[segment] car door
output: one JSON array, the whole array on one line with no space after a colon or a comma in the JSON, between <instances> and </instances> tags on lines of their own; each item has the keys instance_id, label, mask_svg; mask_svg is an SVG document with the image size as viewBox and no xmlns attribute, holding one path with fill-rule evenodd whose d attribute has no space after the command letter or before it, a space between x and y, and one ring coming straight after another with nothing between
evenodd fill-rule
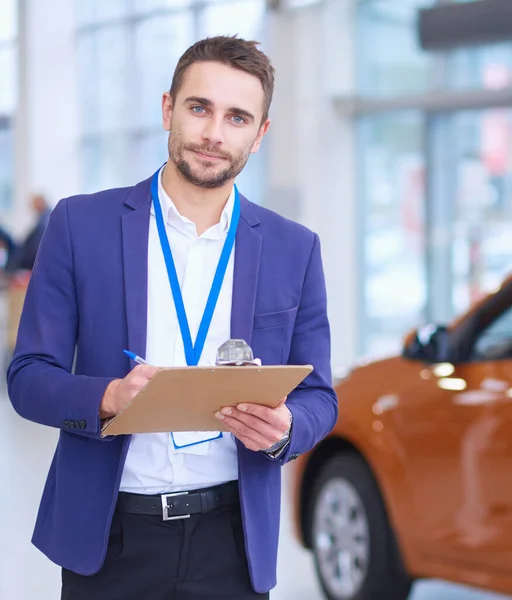
<instances>
[{"instance_id":1,"label":"car door","mask_svg":"<svg viewBox=\"0 0 512 600\"><path fill-rule=\"evenodd\" d=\"M455 366L453 379L465 384L465 388L453 394L452 401L454 418L473 410L475 416L464 429L460 442L460 475L462 487L462 504L454 516L452 528L453 544L458 556L469 559L478 557L478 562L498 569L509 570L512 557L512 306L507 306L504 310L483 319L486 325L478 331L469 349L467 361Z\"/></svg>"},{"instance_id":2,"label":"car door","mask_svg":"<svg viewBox=\"0 0 512 600\"><path fill-rule=\"evenodd\" d=\"M456 339L460 349L454 353L459 358L452 363L419 364L417 381L400 390L397 409L393 417L398 446L402 454L424 552L440 559L454 560L497 568L506 568L510 563L512 544L512 351L512 294L502 293L497 302L493 298L480 308L472 326Z\"/></svg>"},{"instance_id":3,"label":"car door","mask_svg":"<svg viewBox=\"0 0 512 600\"><path fill-rule=\"evenodd\" d=\"M400 458L404 470L408 496L415 525L413 532L422 551L434 558L453 560L459 556L460 552L454 530L457 514L463 504L466 486L460 470L462 441L471 424L479 421L483 406L476 404L459 404L456 400L460 390L450 389L461 385L456 376L454 365L447 363L426 365L418 362L416 379L409 377L398 386L396 409L387 413L388 424L392 426L396 439L394 451Z\"/></svg>"}]
</instances>

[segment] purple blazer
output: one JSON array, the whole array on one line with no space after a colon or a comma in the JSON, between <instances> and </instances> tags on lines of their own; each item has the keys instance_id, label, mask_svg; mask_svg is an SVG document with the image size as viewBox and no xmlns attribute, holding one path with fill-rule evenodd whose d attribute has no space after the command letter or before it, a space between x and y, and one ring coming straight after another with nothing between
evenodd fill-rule
<instances>
[{"instance_id":1,"label":"purple blazer","mask_svg":"<svg viewBox=\"0 0 512 600\"><path fill-rule=\"evenodd\" d=\"M112 519L130 436L100 438L99 406L106 387L115 378L123 378L130 370L130 361L122 352L125 347L142 356L146 351L148 237L151 199L149 179L134 186L64 199L54 209L40 247L27 292L14 355L7 374L9 396L16 411L26 419L60 429L60 437L45 485L32 542L56 564L83 575L95 574L103 564ZM332 430L337 418L337 399L331 386L329 325L326 313L326 294L318 236L309 230L241 197L241 217L236 239L231 336L245 339L265 364L313 364L314 372L290 395L287 405L293 413L293 429L289 446L277 460L249 450L238 442L239 480L247 552L252 584L256 592L265 593L275 585L280 511L281 465L308 451Z\"/></svg>"}]
</instances>

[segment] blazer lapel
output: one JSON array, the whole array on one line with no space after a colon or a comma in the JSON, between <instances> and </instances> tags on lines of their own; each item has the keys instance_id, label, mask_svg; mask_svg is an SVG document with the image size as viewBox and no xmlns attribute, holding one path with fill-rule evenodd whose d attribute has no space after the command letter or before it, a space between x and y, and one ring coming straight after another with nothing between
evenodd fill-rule
<instances>
[{"instance_id":1,"label":"blazer lapel","mask_svg":"<svg viewBox=\"0 0 512 600\"><path fill-rule=\"evenodd\" d=\"M262 237L256 226L260 223L253 206L241 195L241 216L235 242L235 257L231 320L231 338L236 339L244 339L250 346L252 342L257 287L262 245ZM242 495L244 491L244 473L248 463L253 457L254 453L248 450L239 440L235 438L239 461L239 483ZM244 518L250 518L245 513Z\"/></svg>"},{"instance_id":2,"label":"blazer lapel","mask_svg":"<svg viewBox=\"0 0 512 600\"><path fill-rule=\"evenodd\" d=\"M145 358L146 352L147 324L147 297L149 224L151 203L150 184L149 180L136 185L124 203L134 209L122 216L122 234L124 279L129 350Z\"/></svg>"},{"instance_id":3,"label":"blazer lapel","mask_svg":"<svg viewBox=\"0 0 512 600\"><path fill-rule=\"evenodd\" d=\"M248 200L241 196L241 216L235 242L235 252L234 275L231 320L231 338L236 339L243 339L251 346L254 318L257 286L262 242L262 237L255 227L260 223L253 206Z\"/></svg>"}]
</instances>

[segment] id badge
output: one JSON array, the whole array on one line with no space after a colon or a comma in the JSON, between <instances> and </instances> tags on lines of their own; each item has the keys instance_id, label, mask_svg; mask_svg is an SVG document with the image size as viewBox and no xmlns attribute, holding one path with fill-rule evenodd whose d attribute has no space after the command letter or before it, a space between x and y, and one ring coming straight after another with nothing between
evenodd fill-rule
<instances>
[{"instance_id":1,"label":"id badge","mask_svg":"<svg viewBox=\"0 0 512 600\"><path fill-rule=\"evenodd\" d=\"M171 437L175 450L181 450L187 448L191 448L195 446L198 451L197 454L206 454L206 452L202 452L203 448L199 448L199 446L206 443L223 437L222 432L210 432L199 431L195 432L171 432ZM204 451L207 451L207 446L205 446Z\"/></svg>"}]
</instances>

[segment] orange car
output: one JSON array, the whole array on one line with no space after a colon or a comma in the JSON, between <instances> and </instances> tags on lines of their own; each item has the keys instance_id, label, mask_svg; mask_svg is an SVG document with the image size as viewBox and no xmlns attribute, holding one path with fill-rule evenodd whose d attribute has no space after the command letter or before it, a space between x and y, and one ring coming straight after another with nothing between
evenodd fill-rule
<instances>
[{"instance_id":1,"label":"orange car","mask_svg":"<svg viewBox=\"0 0 512 600\"><path fill-rule=\"evenodd\" d=\"M326 597L332 600L406 600L415 578L439 578L505 593L512 593L512 278L448 327L425 325L406 338L402 355L357 367L336 386L340 404L339 420L331 436L297 461L295 468L295 515L300 541L314 553L318 575Z\"/></svg>"}]
</instances>

